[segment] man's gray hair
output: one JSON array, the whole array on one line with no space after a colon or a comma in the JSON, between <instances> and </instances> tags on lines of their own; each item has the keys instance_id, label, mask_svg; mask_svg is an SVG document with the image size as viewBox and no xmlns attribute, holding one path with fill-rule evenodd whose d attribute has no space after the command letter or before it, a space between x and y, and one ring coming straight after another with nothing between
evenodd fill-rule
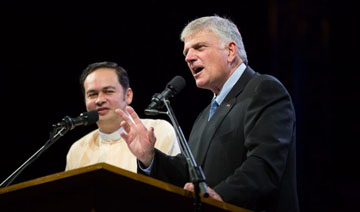
<instances>
[{"instance_id":1,"label":"man's gray hair","mask_svg":"<svg viewBox=\"0 0 360 212\"><path fill-rule=\"evenodd\" d=\"M224 45L228 42L233 41L237 44L238 48L238 54L245 64L248 64L247 56L242 39L242 37L237 27L231 20L214 15L215 16L208 16L199 18L192 21L186 25L181 34L180 40L184 42L185 38L195 33L199 32L203 30L209 30L217 35L222 41Z\"/></svg>"}]
</instances>

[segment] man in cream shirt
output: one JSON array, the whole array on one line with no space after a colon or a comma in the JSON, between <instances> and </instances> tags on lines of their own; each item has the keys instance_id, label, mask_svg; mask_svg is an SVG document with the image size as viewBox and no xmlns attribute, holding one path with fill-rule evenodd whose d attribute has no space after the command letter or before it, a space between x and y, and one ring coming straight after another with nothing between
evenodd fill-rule
<instances>
[{"instance_id":1,"label":"man in cream shirt","mask_svg":"<svg viewBox=\"0 0 360 212\"><path fill-rule=\"evenodd\" d=\"M120 134L123 130L120 126L122 119L114 110L119 108L125 111L125 107L131 104L133 97L133 93L130 87L128 75L126 71L115 63L111 62L100 62L91 64L81 73L80 82L85 98L86 107L88 111L97 110L99 114L98 129L94 130L77 141L72 145L67 155L66 171L69 170L103 162L134 172L137 171L136 157L130 152L126 143ZM157 140L155 147L167 154L172 155L177 155L180 151L174 129L170 123L164 120L158 119L141 119L146 128L153 130Z\"/></svg>"}]
</instances>

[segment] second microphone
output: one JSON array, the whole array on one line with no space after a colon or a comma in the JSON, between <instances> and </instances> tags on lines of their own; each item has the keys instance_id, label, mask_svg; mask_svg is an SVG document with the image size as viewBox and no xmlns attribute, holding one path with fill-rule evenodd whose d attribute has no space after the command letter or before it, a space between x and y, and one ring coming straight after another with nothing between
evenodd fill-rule
<instances>
[{"instance_id":1,"label":"second microphone","mask_svg":"<svg viewBox=\"0 0 360 212\"><path fill-rule=\"evenodd\" d=\"M150 104L145 111L148 110L159 109L163 107L163 100L172 97L176 94L180 92L186 85L186 83L185 79L181 76L175 76L166 86L165 90L161 93L155 93L153 96Z\"/></svg>"}]
</instances>

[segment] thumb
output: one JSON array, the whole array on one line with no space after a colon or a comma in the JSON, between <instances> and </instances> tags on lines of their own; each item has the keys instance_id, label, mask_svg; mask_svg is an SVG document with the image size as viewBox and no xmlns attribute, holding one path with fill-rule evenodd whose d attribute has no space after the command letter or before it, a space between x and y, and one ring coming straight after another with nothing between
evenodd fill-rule
<instances>
[{"instance_id":1,"label":"thumb","mask_svg":"<svg viewBox=\"0 0 360 212\"><path fill-rule=\"evenodd\" d=\"M150 142L153 144L156 142L156 137L154 132L154 128L152 127L151 126L149 133Z\"/></svg>"}]
</instances>

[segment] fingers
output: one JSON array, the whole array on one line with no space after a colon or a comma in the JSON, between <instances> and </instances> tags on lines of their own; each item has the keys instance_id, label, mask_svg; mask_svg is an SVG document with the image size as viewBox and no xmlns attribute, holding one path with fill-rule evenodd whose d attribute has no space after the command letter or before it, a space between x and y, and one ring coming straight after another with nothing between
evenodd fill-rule
<instances>
[{"instance_id":1,"label":"fingers","mask_svg":"<svg viewBox=\"0 0 360 212\"><path fill-rule=\"evenodd\" d=\"M120 135L125 141L126 143L130 144L131 143L129 139L129 137L125 132L121 132Z\"/></svg>"},{"instance_id":2,"label":"fingers","mask_svg":"<svg viewBox=\"0 0 360 212\"><path fill-rule=\"evenodd\" d=\"M151 126L149 133L150 142L154 145L156 141L156 137L154 132L154 128L152 127Z\"/></svg>"},{"instance_id":3,"label":"fingers","mask_svg":"<svg viewBox=\"0 0 360 212\"><path fill-rule=\"evenodd\" d=\"M133 124L131 120L127 114L125 112L118 108L118 109L115 110L115 111L119 116L120 114L120 116L126 123L123 123L125 124L121 123L121 124L125 125L127 123L128 125L129 125ZM122 127L126 128L124 126Z\"/></svg>"},{"instance_id":4,"label":"fingers","mask_svg":"<svg viewBox=\"0 0 360 212\"><path fill-rule=\"evenodd\" d=\"M208 187L208 192L210 197L219 201L223 201L222 197L212 189L213 188ZM184 189L189 191L194 192L194 187L193 183L187 183L184 185Z\"/></svg>"},{"instance_id":5,"label":"fingers","mask_svg":"<svg viewBox=\"0 0 360 212\"><path fill-rule=\"evenodd\" d=\"M219 194L215 192L212 188L208 187L208 192L210 197L219 201L223 201L223 200Z\"/></svg>"},{"instance_id":6,"label":"fingers","mask_svg":"<svg viewBox=\"0 0 360 212\"><path fill-rule=\"evenodd\" d=\"M126 106L126 110L130 116L131 116L135 123L136 124L142 123L141 122L139 116L137 114L134 109L130 106Z\"/></svg>"},{"instance_id":7,"label":"fingers","mask_svg":"<svg viewBox=\"0 0 360 212\"><path fill-rule=\"evenodd\" d=\"M127 122L123 120L124 121L121 121L120 125L128 134L130 131L130 126Z\"/></svg>"},{"instance_id":8,"label":"fingers","mask_svg":"<svg viewBox=\"0 0 360 212\"><path fill-rule=\"evenodd\" d=\"M194 187L193 183L187 183L184 185L184 189L189 191L194 192Z\"/></svg>"}]
</instances>

